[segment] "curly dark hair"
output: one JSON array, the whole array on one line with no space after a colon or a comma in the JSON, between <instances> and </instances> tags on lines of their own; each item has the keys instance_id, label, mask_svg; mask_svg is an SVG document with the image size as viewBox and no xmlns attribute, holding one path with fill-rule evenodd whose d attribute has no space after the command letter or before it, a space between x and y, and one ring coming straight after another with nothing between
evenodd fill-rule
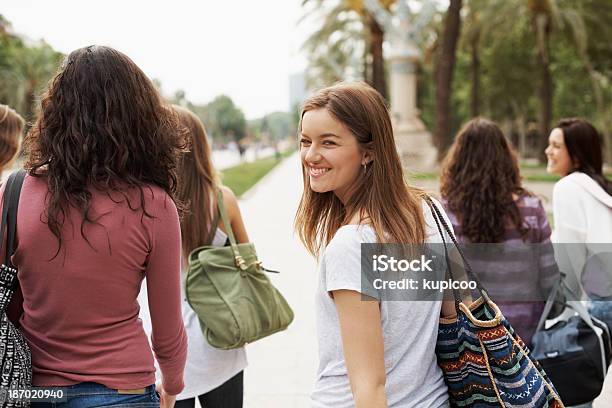
<instances>
[{"instance_id":1,"label":"curly dark hair","mask_svg":"<svg viewBox=\"0 0 612 408\"><path fill-rule=\"evenodd\" d=\"M502 241L508 220L525 236L528 230L521 216L514 196L533 195L521 186L521 178L516 155L500 128L492 121L482 118L475 118L466 123L457 136L444 162L441 179L441 194L449 210L456 214L461 225L462 234L474 243L494 243Z\"/></svg>"},{"instance_id":2,"label":"curly dark hair","mask_svg":"<svg viewBox=\"0 0 612 408\"><path fill-rule=\"evenodd\" d=\"M84 222L96 222L89 217L91 189L121 194L133 211L142 210L143 216L151 217L145 207L144 189L149 185L159 186L174 200L180 213L182 206L176 199L177 185L176 164L184 146L182 129L175 114L163 100L152 83L130 58L115 49L103 46L90 46L75 50L67 57L42 97L39 115L24 142L27 159L25 168L32 177L46 177L48 188L45 219L50 230L58 239L58 254L62 244L61 228L70 206L77 209L82 213L81 235L89 243L84 234ZM127 191L134 188L139 190L139 203L129 203Z\"/></svg>"}]
</instances>

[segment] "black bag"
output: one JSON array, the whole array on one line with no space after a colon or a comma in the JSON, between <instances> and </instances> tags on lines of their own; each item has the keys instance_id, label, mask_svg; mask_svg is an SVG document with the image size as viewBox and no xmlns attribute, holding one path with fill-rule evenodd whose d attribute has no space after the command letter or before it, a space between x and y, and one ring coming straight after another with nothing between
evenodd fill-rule
<instances>
[{"instance_id":1,"label":"black bag","mask_svg":"<svg viewBox=\"0 0 612 408\"><path fill-rule=\"evenodd\" d=\"M31 387L32 373L30 349L23 335L9 320L5 313L14 292L17 281L17 271L12 264L11 257L14 253L17 213L20 193L26 171L21 170L12 174L7 182L3 197L3 207L0 231L0 237L4 237L5 230L7 231L5 259L0 268L0 310L1 314L0 327L0 389L5 391L11 388L24 388ZM28 407L29 403L25 401L12 401L7 399L0 401L1 407ZM2 396L6 398L6 392Z\"/></svg>"},{"instance_id":2,"label":"black bag","mask_svg":"<svg viewBox=\"0 0 612 408\"><path fill-rule=\"evenodd\" d=\"M593 401L601 392L610 362L612 350L610 331L607 324L591 316L581 301L565 301L565 306L569 309L551 327L544 329L544 325L554 302L557 290L570 294L565 298L574 298L562 280L555 285L548 299L533 339L532 357L538 360L554 384L565 405L576 405Z\"/></svg>"}]
</instances>

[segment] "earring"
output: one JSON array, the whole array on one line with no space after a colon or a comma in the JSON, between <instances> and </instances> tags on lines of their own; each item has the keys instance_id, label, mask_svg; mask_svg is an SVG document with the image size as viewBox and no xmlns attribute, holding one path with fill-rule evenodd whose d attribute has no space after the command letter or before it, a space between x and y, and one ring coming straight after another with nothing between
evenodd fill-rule
<instances>
[{"instance_id":1,"label":"earring","mask_svg":"<svg viewBox=\"0 0 612 408\"><path fill-rule=\"evenodd\" d=\"M367 163L365 163L361 166L363 167L363 172L366 173L367 171Z\"/></svg>"}]
</instances>

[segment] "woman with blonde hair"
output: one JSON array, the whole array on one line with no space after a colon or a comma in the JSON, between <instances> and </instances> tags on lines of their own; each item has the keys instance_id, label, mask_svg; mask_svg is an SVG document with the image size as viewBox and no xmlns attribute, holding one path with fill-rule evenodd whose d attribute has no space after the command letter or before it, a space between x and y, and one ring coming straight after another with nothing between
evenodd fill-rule
<instances>
[{"instance_id":1,"label":"woman with blonde hair","mask_svg":"<svg viewBox=\"0 0 612 408\"><path fill-rule=\"evenodd\" d=\"M448 403L447 389L434 352L443 301L384 301L363 290L361 279L361 243L389 243L420 244L442 241L423 192L406 184L395 144L389 112L381 95L368 85L359 82L340 84L320 90L305 101L301 116L300 131L300 149L304 188L294 225L307 250L320 259L319 287L316 294L316 307L319 348L319 369L311 400L313 408L447 407Z\"/></svg>"},{"instance_id":2,"label":"woman with blonde hair","mask_svg":"<svg viewBox=\"0 0 612 408\"><path fill-rule=\"evenodd\" d=\"M25 123L24 119L14 110L7 105L0 104L0 175L2 171L10 166L17 155L21 144L21 137Z\"/></svg>"},{"instance_id":3,"label":"woman with blonde hair","mask_svg":"<svg viewBox=\"0 0 612 408\"><path fill-rule=\"evenodd\" d=\"M191 408L195 406L195 398L199 398L200 406L208 408L241 408L243 403L243 371L247 365L245 348L226 350L216 349L209 345L202 333L199 318L189 304L184 293L187 261L190 252L196 248L205 245L223 246L227 244L226 226L219 222L219 212L217 206L217 191L221 190L224 204L236 239L239 243L245 243L249 241L236 198L231 189L222 185L212 162L212 155L205 129L200 119L192 112L174 104L173 109L178 115L179 121L186 130L188 149L181 157L178 168L179 181L177 194L180 200L186 204L187 210L181 221L182 249L181 300L182 315L188 338L187 362L184 373L185 388L177 397L176 408ZM146 328L151 327L148 316L142 315Z\"/></svg>"}]
</instances>

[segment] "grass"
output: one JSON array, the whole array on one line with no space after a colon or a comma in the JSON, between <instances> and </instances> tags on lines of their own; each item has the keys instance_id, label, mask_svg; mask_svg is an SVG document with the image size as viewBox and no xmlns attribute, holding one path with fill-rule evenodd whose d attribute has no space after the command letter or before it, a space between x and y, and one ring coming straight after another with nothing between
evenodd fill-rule
<instances>
[{"instance_id":1,"label":"grass","mask_svg":"<svg viewBox=\"0 0 612 408\"><path fill-rule=\"evenodd\" d=\"M226 169L221 172L222 183L232 189L237 197L241 196L252 187L267 174L286 157L292 154L295 150L289 150L282 153L280 159L273 157L269 157L251 162L244 163Z\"/></svg>"},{"instance_id":2,"label":"grass","mask_svg":"<svg viewBox=\"0 0 612 408\"><path fill-rule=\"evenodd\" d=\"M529 165L525 166L521 164L521 174L525 182L539 182L554 183L560 180L559 176L547 173L544 166L540 165L539 166ZM439 173L420 173L411 175L411 178L415 180L439 180ZM606 177L611 180L612 174L606 172Z\"/></svg>"}]
</instances>

